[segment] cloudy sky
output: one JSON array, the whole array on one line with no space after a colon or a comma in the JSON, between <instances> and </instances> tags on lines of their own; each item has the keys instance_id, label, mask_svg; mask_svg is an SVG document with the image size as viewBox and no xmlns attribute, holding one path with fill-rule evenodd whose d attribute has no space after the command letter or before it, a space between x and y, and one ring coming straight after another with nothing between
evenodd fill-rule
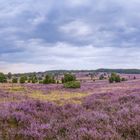
<instances>
[{"instance_id":1,"label":"cloudy sky","mask_svg":"<svg viewBox=\"0 0 140 140\"><path fill-rule=\"evenodd\" d=\"M140 68L140 0L0 0L0 71L7 73L10 71L13 73L19 72L40 71L59 69L86 69L109 68Z\"/></svg>"}]
</instances>

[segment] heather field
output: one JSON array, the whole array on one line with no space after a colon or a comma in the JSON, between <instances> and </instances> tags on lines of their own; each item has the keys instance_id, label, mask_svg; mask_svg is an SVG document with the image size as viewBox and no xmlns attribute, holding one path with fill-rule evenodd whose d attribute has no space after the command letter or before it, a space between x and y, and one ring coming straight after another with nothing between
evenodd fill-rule
<instances>
[{"instance_id":1,"label":"heather field","mask_svg":"<svg viewBox=\"0 0 140 140\"><path fill-rule=\"evenodd\" d=\"M138 78L135 80L129 80L124 82L111 84L106 80L97 81L93 82L81 82L81 88L75 89L65 89L62 84L50 84L46 85L40 84L14 84L10 83L0 84L0 140L139 140L140 138L140 79Z\"/></svg>"}]
</instances>

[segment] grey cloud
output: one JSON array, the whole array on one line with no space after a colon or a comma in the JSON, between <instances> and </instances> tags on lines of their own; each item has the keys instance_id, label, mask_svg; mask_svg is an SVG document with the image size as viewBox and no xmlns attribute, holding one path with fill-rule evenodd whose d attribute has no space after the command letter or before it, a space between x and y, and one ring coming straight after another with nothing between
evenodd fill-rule
<instances>
[{"instance_id":1,"label":"grey cloud","mask_svg":"<svg viewBox=\"0 0 140 140\"><path fill-rule=\"evenodd\" d=\"M134 68L136 63L137 68L140 68L139 62L140 58L139 56L140 38L140 0L128 0L130 1L122 0L77 0L73 1L69 0L60 0L58 3L54 0L35 0L23 0L25 1L12 0L8 1L2 0L0 2L0 60L1 64L0 67L4 72L8 68L13 65L16 66L19 64L23 66L27 63L32 71L35 66L43 65L39 68L45 69L61 69L65 68L76 69L84 69L104 67L119 67ZM13 73L17 69L12 69ZM75 66L75 62L78 64Z\"/></svg>"}]
</instances>

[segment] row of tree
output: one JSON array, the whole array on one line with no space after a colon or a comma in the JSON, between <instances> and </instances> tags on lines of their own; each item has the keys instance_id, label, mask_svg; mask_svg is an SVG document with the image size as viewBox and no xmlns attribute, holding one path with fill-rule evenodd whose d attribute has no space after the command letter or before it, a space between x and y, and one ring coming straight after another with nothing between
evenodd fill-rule
<instances>
[{"instance_id":1,"label":"row of tree","mask_svg":"<svg viewBox=\"0 0 140 140\"><path fill-rule=\"evenodd\" d=\"M12 80L10 81L13 83L19 83L23 84L28 82L29 83L39 83L37 82L44 84L49 84L53 83L52 84L61 82L62 83L63 83L65 88L80 88L80 82L76 80L76 76L72 74L68 73L63 75L65 76L60 80L62 81L59 81L55 80L54 76L50 75L46 75L44 79L42 78L39 79L35 76L37 75L33 75L29 77L28 77L24 75L20 77L19 78L10 76L10 73L8 77L8 74L7 76L2 73L0 73L0 83L5 83L7 82L7 78Z\"/></svg>"},{"instance_id":2,"label":"row of tree","mask_svg":"<svg viewBox=\"0 0 140 140\"><path fill-rule=\"evenodd\" d=\"M41 77L39 78L34 74L27 77L28 76L24 75L18 78L16 77L12 77L12 75L13 74L9 73L6 75L5 75L2 73L0 73L0 83L6 83L7 81L7 79L13 79L11 80L13 84L14 83L23 83L21 84L26 83L40 83L44 84L59 83L59 82L64 84L65 87L70 87L68 86L75 87L80 87L80 83L78 83L77 79L76 81L76 76L72 74L68 73L64 74L64 77L60 80L62 81L55 80L54 76L50 75L46 75L44 79ZM118 74L114 73L113 72L109 78L109 83L114 83L114 82L118 83L119 82L127 80L125 78L121 78ZM104 75L100 75L99 79L101 80L106 78L105 77ZM135 76L134 79L136 79Z\"/></svg>"}]
</instances>

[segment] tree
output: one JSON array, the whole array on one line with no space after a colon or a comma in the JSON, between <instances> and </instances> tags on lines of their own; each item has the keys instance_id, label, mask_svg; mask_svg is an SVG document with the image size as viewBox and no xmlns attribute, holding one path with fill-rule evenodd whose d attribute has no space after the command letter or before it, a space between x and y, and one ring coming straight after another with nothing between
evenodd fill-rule
<instances>
[{"instance_id":1,"label":"tree","mask_svg":"<svg viewBox=\"0 0 140 140\"><path fill-rule=\"evenodd\" d=\"M80 81L76 81L76 76L71 74L65 74L63 78L62 79L62 83L64 83L64 87L67 88L80 88L81 86Z\"/></svg>"},{"instance_id":2,"label":"tree","mask_svg":"<svg viewBox=\"0 0 140 140\"><path fill-rule=\"evenodd\" d=\"M44 84L48 84L55 83L55 81L54 77L50 75L46 75L44 80L43 81Z\"/></svg>"},{"instance_id":3,"label":"tree","mask_svg":"<svg viewBox=\"0 0 140 140\"><path fill-rule=\"evenodd\" d=\"M28 81L30 82L28 83L32 82L33 83L37 83L38 81L38 80L36 76L35 74L34 76L30 77Z\"/></svg>"},{"instance_id":4,"label":"tree","mask_svg":"<svg viewBox=\"0 0 140 140\"><path fill-rule=\"evenodd\" d=\"M119 75L116 75L115 80L116 84L117 83L121 82L121 79Z\"/></svg>"},{"instance_id":5,"label":"tree","mask_svg":"<svg viewBox=\"0 0 140 140\"><path fill-rule=\"evenodd\" d=\"M0 83L6 83L7 81L6 76L2 73L0 73Z\"/></svg>"},{"instance_id":6,"label":"tree","mask_svg":"<svg viewBox=\"0 0 140 140\"><path fill-rule=\"evenodd\" d=\"M26 79L25 76L21 76L20 78L20 82L21 84L25 83Z\"/></svg>"},{"instance_id":7,"label":"tree","mask_svg":"<svg viewBox=\"0 0 140 140\"><path fill-rule=\"evenodd\" d=\"M11 79L12 77L12 73L10 71L7 75L8 79Z\"/></svg>"},{"instance_id":8,"label":"tree","mask_svg":"<svg viewBox=\"0 0 140 140\"><path fill-rule=\"evenodd\" d=\"M123 77L122 79L121 77L121 81L127 81L127 79Z\"/></svg>"},{"instance_id":9,"label":"tree","mask_svg":"<svg viewBox=\"0 0 140 140\"><path fill-rule=\"evenodd\" d=\"M113 83L114 81L114 77L109 77L109 83Z\"/></svg>"},{"instance_id":10,"label":"tree","mask_svg":"<svg viewBox=\"0 0 140 140\"><path fill-rule=\"evenodd\" d=\"M70 74L65 74L63 79L62 77L62 83L66 83L72 81L76 81L76 79L75 75Z\"/></svg>"},{"instance_id":11,"label":"tree","mask_svg":"<svg viewBox=\"0 0 140 140\"><path fill-rule=\"evenodd\" d=\"M62 76L61 80L63 84L64 82L64 78Z\"/></svg>"},{"instance_id":12,"label":"tree","mask_svg":"<svg viewBox=\"0 0 140 140\"><path fill-rule=\"evenodd\" d=\"M18 82L18 78L13 78L12 81L12 83L17 83Z\"/></svg>"},{"instance_id":13,"label":"tree","mask_svg":"<svg viewBox=\"0 0 140 140\"><path fill-rule=\"evenodd\" d=\"M29 78L25 75L23 76L25 81L29 80L27 79Z\"/></svg>"},{"instance_id":14,"label":"tree","mask_svg":"<svg viewBox=\"0 0 140 140\"><path fill-rule=\"evenodd\" d=\"M109 81L110 83L117 82L115 83L121 82L121 80L120 76L115 73L113 73L112 73L110 78L109 76Z\"/></svg>"}]
</instances>

